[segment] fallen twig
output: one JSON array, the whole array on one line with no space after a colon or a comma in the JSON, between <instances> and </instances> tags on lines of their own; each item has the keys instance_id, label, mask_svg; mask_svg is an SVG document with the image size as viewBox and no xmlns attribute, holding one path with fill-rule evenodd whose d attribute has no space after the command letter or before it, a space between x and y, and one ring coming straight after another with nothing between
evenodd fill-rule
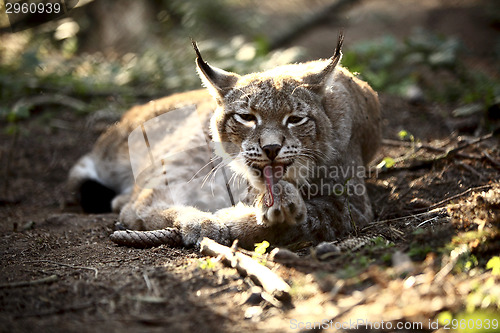
<instances>
[{"instance_id":1,"label":"fallen twig","mask_svg":"<svg viewBox=\"0 0 500 333\"><path fill-rule=\"evenodd\" d=\"M431 167L435 162L452 157L459 157L467 159L483 159L483 156L477 155L478 156L461 153L460 151L470 146L492 138L500 132L500 128L492 132L464 143L460 144L454 148L435 147L430 145L419 143L410 143L402 141L400 142L393 140L384 139L383 144L387 145L407 147L412 148L412 151L398 158L394 158L394 162L398 163L409 160L415 160L417 164L411 164L407 166L394 167L383 169L375 167L371 168L371 171L375 172L390 171L395 171L411 169L418 167ZM417 159L415 155L420 149L426 149L440 153L441 154L428 159Z\"/></svg>"},{"instance_id":2,"label":"fallen twig","mask_svg":"<svg viewBox=\"0 0 500 333\"><path fill-rule=\"evenodd\" d=\"M425 220L417 225L415 228L419 228L425 224L426 224L433 221L437 220L440 216L438 216L440 215L433 217L429 219Z\"/></svg>"},{"instance_id":3,"label":"fallen twig","mask_svg":"<svg viewBox=\"0 0 500 333\"><path fill-rule=\"evenodd\" d=\"M426 149L427 150L439 153L446 154L451 150L444 147L438 147L427 144L421 143L416 143L404 141L400 141L387 139L383 139L382 142L383 145L401 147L406 147L414 149L413 154L417 152L422 149ZM478 155L472 155L459 152L455 152L455 156L467 159L481 159L482 157Z\"/></svg>"},{"instance_id":4,"label":"fallen twig","mask_svg":"<svg viewBox=\"0 0 500 333\"><path fill-rule=\"evenodd\" d=\"M470 253L470 250L466 244L462 244L462 245L456 248L452 251L447 259L448 262L442 267L440 271L436 273L434 277L434 281L437 282L441 282L452 270L458 261L459 258L463 255L467 253Z\"/></svg>"},{"instance_id":5,"label":"fallen twig","mask_svg":"<svg viewBox=\"0 0 500 333\"><path fill-rule=\"evenodd\" d=\"M426 216L426 215L447 213L446 207L440 207L440 206L453 200L463 196L473 191L476 191L490 188L495 184L488 184L484 185L470 188L462 192L440 201L428 207L420 209L416 209L413 214L391 219L388 219L379 221L375 221L366 226L363 231L370 229L380 224L395 222L407 219Z\"/></svg>"},{"instance_id":6,"label":"fallen twig","mask_svg":"<svg viewBox=\"0 0 500 333\"><path fill-rule=\"evenodd\" d=\"M485 179L484 178L483 175L482 175L472 167L471 166L460 161L458 161L455 163L471 173L475 175L481 180Z\"/></svg>"},{"instance_id":7,"label":"fallen twig","mask_svg":"<svg viewBox=\"0 0 500 333\"><path fill-rule=\"evenodd\" d=\"M461 150L467 147L481 142L489 139L496 135L500 134L500 128L499 128L494 131L480 137L474 139L470 141L457 146L456 148L450 149L447 153L447 155L452 155Z\"/></svg>"},{"instance_id":8,"label":"fallen twig","mask_svg":"<svg viewBox=\"0 0 500 333\"><path fill-rule=\"evenodd\" d=\"M447 212L446 208L436 208L425 212L413 214L396 218L383 220L379 221L375 221L363 228L363 231L365 231L372 228L377 226L378 225L382 224L395 222L407 219L419 217L422 217L433 214L441 214Z\"/></svg>"},{"instance_id":9,"label":"fallen twig","mask_svg":"<svg viewBox=\"0 0 500 333\"><path fill-rule=\"evenodd\" d=\"M476 191L490 188L494 185L492 184L488 184L484 185L470 188L462 192L445 199L438 202L428 207L420 209L415 210L414 212L419 212L423 210L431 210L444 204L447 203L452 200L456 199L469 193L473 191Z\"/></svg>"},{"instance_id":10,"label":"fallen twig","mask_svg":"<svg viewBox=\"0 0 500 333\"><path fill-rule=\"evenodd\" d=\"M43 262L61 266L67 267L75 269L81 269L90 270L94 271L95 275L95 277L96 279L98 275L98 271L96 268L92 267L78 266L67 264L49 260L37 260L33 261L27 261L30 263Z\"/></svg>"},{"instance_id":11,"label":"fallen twig","mask_svg":"<svg viewBox=\"0 0 500 333\"><path fill-rule=\"evenodd\" d=\"M56 314L62 314L62 313L78 311L94 306L97 304L105 303L102 301L89 301L91 302L87 302L80 304L78 304L64 308L54 309L40 312L28 313L24 313L17 315L14 316L14 318L38 317L46 316L50 316Z\"/></svg>"},{"instance_id":12,"label":"fallen twig","mask_svg":"<svg viewBox=\"0 0 500 333\"><path fill-rule=\"evenodd\" d=\"M34 280L26 281L20 281L8 283L0 284L0 288L13 288L20 287L29 286L46 283L54 282L58 279L58 275L52 275L50 276Z\"/></svg>"},{"instance_id":13,"label":"fallen twig","mask_svg":"<svg viewBox=\"0 0 500 333\"><path fill-rule=\"evenodd\" d=\"M497 161L490 155L485 151L482 152L485 158L486 159L498 169L500 169L500 162Z\"/></svg>"},{"instance_id":14,"label":"fallen twig","mask_svg":"<svg viewBox=\"0 0 500 333\"><path fill-rule=\"evenodd\" d=\"M214 257L222 256L222 261L227 265L237 269L241 275L250 277L261 285L265 291L281 301L289 301L291 298L289 293L290 289L288 284L268 268L244 254L236 250L220 244L208 238L204 238L200 244L201 254L208 255Z\"/></svg>"}]
</instances>

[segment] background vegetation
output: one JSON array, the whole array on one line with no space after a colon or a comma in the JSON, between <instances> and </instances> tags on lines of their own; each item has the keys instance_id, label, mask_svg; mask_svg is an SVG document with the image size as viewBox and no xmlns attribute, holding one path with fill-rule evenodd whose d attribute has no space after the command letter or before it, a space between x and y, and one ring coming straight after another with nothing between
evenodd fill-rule
<instances>
[{"instance_id":1,"label":"background vegetation","mask_svg":"<svg viewBox=\"0 0 500 333\"><path fill-rule=\"evenodd\" d=\"M270 50L277 33L269 32L269 22L265 24L265 16L255 8L251 9L230 0L198 1L191 0L159 1L136 5L129 10L126 19L139 26L127 29L122 26L109 24L113 20L119 21L123 10L133 5L131 1L115 4L92 2L73 10L70 16L14 35L1 34L0 53L0 118L12 122L28 117L38 103L68 103L81 113L87 113L107 106L125 109L128 105L177 92L201 87L193 66L193 52L189 44L189 37L197 39L206 58L216 65L231 71L245 73L268 68L281 64L309 59L306 50L293 46ZM500 99L500 83L498 75L470 68L460 60L470 51L459 38L439 35L419 28L402 41L389 34L374 40L360 41L345 50L342 64L370 83L377 91L403 96L415 102L426 100L457 105L456 116L463 116L478 112L497 112ZM41 94L57 95L55 99L30 99ZM500 42L493 52L500 65ZM61 96L72 97L84 103L78 103ZM4 32L9 29L4 19L2 23ZM497 11L492 11L492 20L498 15ZM130 14L134 10L140 13L134 16ZM110 97L120 104L110 103ZM96 39L99 35L112 37Z\"/></svg>"}]
</instances>

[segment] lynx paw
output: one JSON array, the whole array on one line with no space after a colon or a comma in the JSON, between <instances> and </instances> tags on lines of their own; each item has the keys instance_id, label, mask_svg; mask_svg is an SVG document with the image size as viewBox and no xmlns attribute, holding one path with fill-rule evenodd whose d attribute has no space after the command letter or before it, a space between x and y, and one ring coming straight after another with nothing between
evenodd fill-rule
<instances>
[{"instance_id":1,"label":"lynx paw","mask_svg":"<svg viewBox=\"0 0 500 333\"><path fill-rule=\"evenodd\" d=\"M261 211L258 217L258 223L270 226L281 223L285 223L290 225L294 225L303 222L307 216L307 212L305 203L297 188L287 181L280 180L277 184L273 185L278 188L272 191L276 193L272 206L268 207L265 200L261 200Z\"/></svg>"}]
</instances>

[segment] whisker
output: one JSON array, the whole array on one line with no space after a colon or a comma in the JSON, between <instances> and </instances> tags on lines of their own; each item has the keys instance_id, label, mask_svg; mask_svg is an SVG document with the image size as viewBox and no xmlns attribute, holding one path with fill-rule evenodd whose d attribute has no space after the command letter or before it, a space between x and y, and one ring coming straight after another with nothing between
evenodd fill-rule
<instances>
[{"instance_id":1,"label":"whisker","mask_svg":"<svg viewBox=\"0 0 500 333\"><path fill-rule=\"evenodd\" d=\"M228 179L228 184L231 184L231 180L232 182L233 187L239 186L241 182L242 178L237 175L236 173L232 173L232 174L229 180Z\"/></svg>"},{"instance_id":2,"label":"whisker","mask_svg":"<svg viewBox=\"0 0 500 333\"><path fill-rule=\"evenodd\" d=\"M201 186L202 188L209 179L211 177L212 180L215 176L215 174L223 165L224 167L224 161L222 161L219 163L211 169L203 179L202 185Z\"/></svg>"},{"instance_id":3,"label":"whisker","mask_svg":"<svg viewBox=\"0 0 500 333\"><path fill-rule=\"evenodd\" d=\"M302 148L301 151L301 153L305 153L310 154L310 155L316 157L325 158L328 156L324 152L308 148Z\"/></svg>"},{"instance_id":4,"label":"whisker","mask_svg":"<svg viewBox=\"0 0 500 333\"><path fill-rule=\"evenodd\" d=\"M210 171L204 176L202 186L203 186L208 178L214 171L217 167L219 165L222 163L224 164L228 164L229 162L223 160L225 159L219 156L212 156L209 161L196 172L191 178L188 182L188 183L195 179L205 168L211 165L212 167ZM237 158L238 154L239 153L231 153L233 154L229 154L228 153L229 157ZM214 166L213 163L217 161L220 160L218 164Z\"/></svg>"},{"instance_id":5,"label":"whisker","mask_svg":"<svg viewBox=\"0 0 500 333\"><path fill-rule=\"evenodd\" d=\"M215 183L215 179L216 175L219 170L227 165L228 164L223 161L217 165L214 169L212 169L211 175L210 182L209 184L213 185ZM205 180L202 185L203 186L205 184L206 180Z\"/></svg>"},{"instance_id":6,"label":"whisker","mask_svg":"<svg viewBox=\"0 0 500 333\"><path fill-rule=\"evenodd\" d=\"M192 181L200 172L208 166L212 164L218 159L220 159L221 158L216 156L214 157L213 157L203 166L194 174L188 182L188 183Z\"/></svg>"}]
</instances>

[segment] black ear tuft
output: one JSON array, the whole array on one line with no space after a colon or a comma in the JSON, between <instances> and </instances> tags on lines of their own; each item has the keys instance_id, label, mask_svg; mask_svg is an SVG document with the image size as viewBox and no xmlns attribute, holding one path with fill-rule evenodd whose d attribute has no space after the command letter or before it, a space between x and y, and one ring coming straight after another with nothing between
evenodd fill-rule
<instances>
[{"instance_id":1,"label":"black ear tuft","mask_svg":"<svg viewBox=\"0 0 500 333\"><path fill-rule=\"evenodd\" d=\"M196 60L197 68L198 72L203 83L208 89L211 94L216 98L223 97L237 82L239 78L238 74L231 73L210 65L205 61L203 59L199 50L196 42L191 38L192 45L194 49L197 56Z\"/></svg>"},{"instance_id":2,"label":"black ear tuft","mask_svg":"<svg viewBox=\"0 0 500 333\"><path fill-rule=\"evenodd\" d=\"M195 40L191 38L191 42L194 49L196 53L197 57L201 59L202 58L196 42Z\"/></svg>"},{"instance_id":3,"label":"black ear tuft","mask_svg":"<svg viewBox=\"0 0 500 333\"><path fill-rule=\"evenodd\" d=\"M339 33L336 47L333 54L329 59L324 61L324 67L320 68L317 72L312 73L303 79L307 87L313 91L317 93L322 93L328 83L328 81L342 57L342 51L341 51L344 39L344 34L342 30Z\"/></svg>"},{"instance_id":4,"label":"black ear tuft","mask_svg":"<svg viewBox=\"0 0 500 333\"><path fill-rule=\"evenodd\" d=\"M202 57L196 42L192 39L191 38L191 42L197 56L196 61L198 65L198 66L203 67L204 70L209 68L208 63L205 62Z\"/></svg>"},{"instance_id":5,"label":"black ear tuft","mask_svg":"<svg viewBox=\"0 0 500 333\"><path fill-rule=\"evenodd\" d=\"M339 58L343 55L342 54L341 50L343 45L344 39L344 32L342 28L339 32L337 44L335 49L334 54L332 58L335 59Z\"/></svg>"},{"instance_id":6,"label":"black ear tuft","mask_svg":"<svg viewBox=\"0 0 500 333\"><path fill-rule=\"evenodd\" d=\"M342 48L344 40L344 34L343 30L340 30L339 33L336 48L335 48L333 56L329 59L330 61L326 68L324 70L325 73L331 73L335 67L336 67L340 60L342 56Z\"/></svg>"},{"instance_id":7,"label":"black ear tuft","mask_svg":"<svg viewBox=\"0 0 500 333\"><path fill-rule=\"evenodd\" d=\"M196 61L197 64L200 70L204 73L207 78L214 78L216 75L216 73L212 67L205 61L203 59L200 52L196 42L192 39L191 38L192 45L194 49L197 56Z\"/></svg>"}]
</instances>

